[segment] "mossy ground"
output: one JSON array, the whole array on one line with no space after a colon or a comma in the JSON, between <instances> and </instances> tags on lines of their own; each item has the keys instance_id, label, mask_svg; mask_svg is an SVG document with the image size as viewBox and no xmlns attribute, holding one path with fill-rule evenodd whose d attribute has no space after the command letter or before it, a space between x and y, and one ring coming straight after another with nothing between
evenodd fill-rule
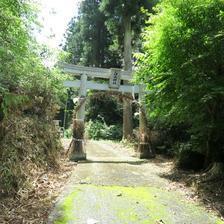
<instances>
[{"instance_id":1,"label":"mossy ground","mask_svg":"<svg viewBox=\"0 0 224 224\"><path fill-rule=\"evenodd\" d=\"M212 215L208 215L203 209L192 203L187 203L174 192L170 192L153 187L134 187L112 186L79 185L78 185L77 185L69 195L68 194L58 207L58 211L59 217L54 222L55 224L80 223L86 223L87 218L93 218L101 223L132 224L154 224L161 220L167 224L180 223L184 223L185 220L191 221L192 224L223 224L224 222Z\"/></svg>"}]
</instances>

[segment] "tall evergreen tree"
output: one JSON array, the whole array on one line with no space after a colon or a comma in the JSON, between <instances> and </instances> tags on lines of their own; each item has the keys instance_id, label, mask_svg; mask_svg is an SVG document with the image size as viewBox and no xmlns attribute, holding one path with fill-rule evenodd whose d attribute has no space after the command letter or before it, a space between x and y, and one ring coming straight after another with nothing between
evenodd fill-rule
<instances>
[{"instance_id":1,"label":"tall evergreen tree","mask_svg":"<svg viewBox=\"0 0 224 224\"><path fill-rule=\"evenodd\" d=\"M134 33L139 34L141 30L141 25L145 18L145 16L141 9L146 8L151 9L153 2L150 3L148 0L131 0L133 1L123 0L114 1L106 0L102 0L101 5L101 10L107 17L107 25L110 31L116 34L121 46L123 46L124 70L131 71L132 69L132 42L134 39ZM125 99L123 103L123 138L128 139L132 138L133 133L132 114L132 108L131 101Z\"/></svg>"},{"instance_id":2,"label":"tall evergreen tree","mask_svg":"<svg viewBox=\"0 0 224 224\"><path fill-rule=\"evenodd\" d=\"M76 64L80 64L88 66L105 67L121 67L121 51L119 51L119 47L110 47L112 44L112 34L108 30L105 24L106 17L99 9L100 1L96 0L90 1L86 0L82 2L80 9L78 17L72 19L69 25L67 32L67 40L64 49L71 54L69 62Z\"/></svg>"}]
</instances>

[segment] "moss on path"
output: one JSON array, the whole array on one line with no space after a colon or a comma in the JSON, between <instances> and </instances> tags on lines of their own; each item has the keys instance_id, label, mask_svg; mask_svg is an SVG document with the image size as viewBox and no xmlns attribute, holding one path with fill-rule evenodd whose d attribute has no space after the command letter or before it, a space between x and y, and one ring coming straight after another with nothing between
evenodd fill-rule
<instances>
[{"instance_id":1,"label":"moss on path","mask_svg":"<svg viewBox=\"0 0 224 224\"><path fill-rule=\"evenodd\" d=\"M106 224L154 224L158 223L175 224L175 223L182 224L219 224L224 223L213 215L210 215L204 210L193 203L186 203L177 193L165 191L154 187L133 187L111 186L78 185L77 185L70 194L66 196L64 200L60 204L57 209L59 215L54 222L56 224L61 224L74 223L81 224L88 223L88 220L95 220L99 223Z\"/></svg>"}]
</instances>

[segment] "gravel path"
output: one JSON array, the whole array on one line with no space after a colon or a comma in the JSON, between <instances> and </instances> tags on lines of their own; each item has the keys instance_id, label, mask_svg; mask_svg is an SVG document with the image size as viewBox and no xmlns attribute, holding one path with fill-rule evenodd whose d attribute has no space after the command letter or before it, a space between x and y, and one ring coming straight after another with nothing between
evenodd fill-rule
<instances>
[{"instance_id":1,"label":"gravel path","mask_svg":"<svg viewBox=\"0 0 224 224\"><path fill-rule=\"evenodd\" d=\"M87 143L86 147L87 151L87 161L80 162L72 177L59 198L49 219L49 223L60 224L151 224L220 224L224 223L212 214L205 211L202 206L188 200L186 192L181 189L173 188L171 182L161 176L171 165L168 161L160 159L151 160L142 160L131 157L129 152L121 148L120 144L114 144L110 142L100 142L92 141Z\"/></svg>"}]
</instances>

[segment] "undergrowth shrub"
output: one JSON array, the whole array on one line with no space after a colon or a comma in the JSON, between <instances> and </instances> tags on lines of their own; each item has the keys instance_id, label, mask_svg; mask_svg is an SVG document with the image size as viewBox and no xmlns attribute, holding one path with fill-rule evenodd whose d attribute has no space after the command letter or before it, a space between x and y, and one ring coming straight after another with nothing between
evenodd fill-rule
<instances>
[{"instance_id":1,"label":"undergrowth shrub","mask_svg":"<svg viewBox=\"0 0 224 224\"><path fill-rule=\"evenodd\" d=\"M188 143L183 144L183 143L178 146L179 151L177 155L176 165L178 169L179 168L185 170L191 170L198 171L203 169L205 164L205 155L202 154L202 153L195 150L194 149L192 144Z\"/></svg>"},{"instance_id":2,"label":"undergrowth shrub","mask_svg":"<svg viewBox=\"0 0 224 224\"><path fill-rule=\"evenodd\" d=\"M71 138L72 136L72 128L69 128L65 130L64 133L64 137L67 138Z\"/></svg>"},{"instance_id":3,"label":"undergrowth shrub","mask_svg":"<svg viewBox=\"0 0 224 224\"><path fill-rule=\"evenodd\" d=\"M112 125L108 126L105 122L99 120L93 121L91 120L87 123L86 128L86 134L88 138L96 140L102 139L113 140L121 140L122 138L122 127L119 125Z\"/></svg>"}]
</instances>

